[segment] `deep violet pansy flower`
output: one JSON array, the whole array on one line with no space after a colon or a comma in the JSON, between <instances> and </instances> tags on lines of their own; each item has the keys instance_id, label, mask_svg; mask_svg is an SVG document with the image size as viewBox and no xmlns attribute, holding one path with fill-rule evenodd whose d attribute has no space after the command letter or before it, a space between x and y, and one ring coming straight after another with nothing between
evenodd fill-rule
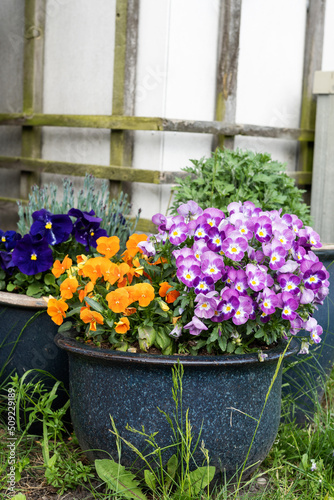
<instances>
[{"instance_id":1,"label":"deep violet pansy flower","mask_svg":"<svg viewBox=\"0 0 334 500\"><path fill-rule=\"evenodd\" d=\"M8 252L15 248L17 241L21 239L21 235L15 231L11 230L5 231L0 230L0 246L4 245L5 248Z\"/></svg>"},{"instance_id":2,"label":"deep violet pansy flower","mask_svg":"<svg viewBox=\"0 0 334 500\"><path fill-rule=\"evenodd\" d=\"M193 283L194 290L196 294L200 294L201 293L206 294L215 289L214 281L212 277L210 276L202 276L202 275L196 277Z\"/></svg>"},{"instance_id":3,"label":"deep violet pansy flower","mask_svg":"<svg viewBox=\"0 0 334 500\"><path fill-rule=\"evenodd\" d=\"M45 239L49 245L55 245L67 241L73 229L73 225L70 217L66 214L54 214L44 209L36 211L31 215L34 221L30 229L30 234L34 237L39 236Z\"/></svg>"},{"instance_id":4,"label":"deep violet pansy flower","mask_svg":"<svg viewBox=\"0 0 334 500\"><path fill-rule=\"evenodd\" d=\"M46 239L36 240L29 234L27 234L18 242L12 254L12 265L17 266L21 273L28 275L34 275L48 270L52 267L53 261L53 256L52 251L47 242Z\"/></svg>"},{"instance_id":5,"label":"deep violet pansy flower","mask_svg":"<svg viewBox=\"0 0 334 500\"><path fill-rule=\"evenodd\" d=\"M301 281L301 277L291 273L286 273L288 274L282 274L278 276L277 280L283 292L284 291L289 292L293 294L297 294L300 292L299 285Z\"/></svg>"},{"instance_id":6,"label":"deep violet pansy flower","mask_svg":"<svg viewBox=\"0 0 334 500\"><path fill-rule=\"evenodd\" d=\"M85 250L89 251L91 246L95 248L97 247L97 239L103 236L108 236L106 230L100 228L100 224L102 219L95 216L95 212L92 210L89 212L84 212L78 209L73 208L69 210L68 215L78 218L74 224L72 234L74 234L76 241L81 244L85 245Z\"/></svg>"}]
</instances>

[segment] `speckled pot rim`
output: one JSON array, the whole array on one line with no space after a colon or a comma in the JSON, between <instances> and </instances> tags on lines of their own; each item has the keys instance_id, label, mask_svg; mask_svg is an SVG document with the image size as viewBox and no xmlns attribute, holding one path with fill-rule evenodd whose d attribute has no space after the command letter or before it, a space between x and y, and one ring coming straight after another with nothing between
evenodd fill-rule
<instances>
[{"instance_id":1,"label":"speckled pot rim","mask_svg":"<svg viewBox=\"0 0 334 500\"><path fill-rule=\"evenodd\" d=\"M46 309L47 305L46 301L42 298L36 298L30 297L26 295L0 291L0 305L7 306L22 308L41 309Z\"/></svg>"},{"instance_id":2,"label":"speckled pot rim","mask_svg":"<svg viewBox=\"0 0 334 500\"><path fill-rule=\"evenodd\" d=\"M66 335L58 333L55 337L54 341L58 347L71 353L109 362L127 362L150 365L174 365L178 360L182 365L211 366L243 365L258 364L265 364L277 361L287 345L285 341L280 341L278 345L265 353L269 356L260 363L257 353L238 355L233 354L217 356L191 356L169 355L157 355L141 353L131 353L104 349L88 345L81 343L72 337L77 334L70 332ZM285 355L287 357L297 353L300 347L298 343L293 340L290 345Z\"/></svg>"}]
</instances>

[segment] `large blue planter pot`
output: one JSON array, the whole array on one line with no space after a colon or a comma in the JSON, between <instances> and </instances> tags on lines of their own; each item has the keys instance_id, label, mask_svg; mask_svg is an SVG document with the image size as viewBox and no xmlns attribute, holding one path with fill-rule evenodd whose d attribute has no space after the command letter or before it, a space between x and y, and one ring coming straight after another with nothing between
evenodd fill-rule
<instances>
[{"instance_id":1,"label":"large blue planter pot","mask_svg":"<svg viewBox=\"0 0 334 500\"><path fill-rule=\"evenodd\" d=\"M20 377L29 370L34 369L44 370L63 382L68 389L68 364L66 354L53 343L58 327L51 320L46 311L46 302L42 299L36 299L23 295L5 292L0 292L0 382L7 380L11 374L17 373Z\"/></svg>"},{"instance_id":2,"label":"large blue planter pot","mask_svg":"<svg viewBox=\"0 0 334 500\"><path fill-rule=\"evenodd\" d=\"M318 405L321 401L324 395L326 382L334 366L334 246L321 248L315 252L319 259L326 267L330 275L329 280L331 284L329 290L329 294L326 298L323 305L314 313L314 316L323 329L323 333L321 343L310 347L310 355L297 355L289 359L287 363L294 362L299 363L283 373L283 392L291 401L290 409L288 407L288 417L300 424L306 423L312 419ZM308 337L308 332L305 332L305 336Z\"/></svg>"},{"instance_id":3,"label":"large blue planter pot","mask_svg":"<svg viewBox=\"0 0 334 500\"><path fill-rule=\"evenodd\" d=\"M90 460L107 457L105 451L118 461L117 449L110 419L112 415L120 435L131 442L140 450L151 451L142 435L125 430L127 425L139 430L144 426L146 433L159 432L155 439L162 448L172 443L172 432L163 414L159 412L158 407L172 417L175 407L172 395L172 366L179 361L184 366L183 387L183 413L189 408L189 416L195 443L202 427L201 439L209 451L210 463L216 467L217 474L231 478L242 465L245 460L257 423L255 419L259 418L280 356L283 351L283 345L268 351L268 358L263 362L259 362L257 354L216 356L164 356L117 352L86 345L69 336L58 334L55 340L57 345L69 353L71 414L74 430L80 444ZM280 419L281 393L281 373L280 369L267 402L248 460L248 475L266 457L275 439ZM129 468L138 456L122 443L121 463ZM204 457L198 446L194 456L197 464L202 464ZM163 463L176 451L170 447ZM297 348L290 348L286 355L291 355Z\"/></svg>"}]
</instances>

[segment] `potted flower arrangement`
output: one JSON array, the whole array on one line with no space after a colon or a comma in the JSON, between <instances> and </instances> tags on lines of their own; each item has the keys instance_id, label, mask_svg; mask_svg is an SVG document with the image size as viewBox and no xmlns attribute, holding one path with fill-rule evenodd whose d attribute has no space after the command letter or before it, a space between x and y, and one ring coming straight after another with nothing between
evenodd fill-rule
<instances>
[{"instance_id":1,"label":"potted flower arrangement","mask_svg":"<svg viewBox=\"0 0 334 500\"><path fill-rule=\"evenodd\" d=\"M203 207L215 207L225 211L229 203L251 201L264 210L282 210L282 213L295 214L307 226L311 226L310 208L303 200L304 191L296 186L294 180L287 174L285 165L272 159L268 153L257 153L247 150L217 149L210 157L191 161L192 165L183 169L186 175L178 179L174 189L174 201L170 211L175 215L179 204L193 199ZM323 397L327 378L330 374L334 365L334 336L332 326L334 322L333 296L331 290L323 305L315 310L314 317L324 330L321 345L303 346L304 355L291 358L285 364L292 364L283 374L284 393L293 401L291 417L300 423L306 422L308 417L312 417L317 404ZM330 280L332 279L334 256L333 245L324 245L320 248L316 245L313 249L315 254L330 273ZM316 389L318 399L315 394Z\"/></svg>"},{"instance_id":2,"label":"potted flower arrangement","mask_svg":"<svg viewBox=\"0 0 334 500\"><path fill-rule=\"evenodd\" d=\"M198 432L202 424L202 436L211 458L211 463L231 476L244 461L257 420L270 391L270 396L249 457L249 464L257 463L263 459L273 443L280 419L281 369L277 373L276 382L271 389L271 382L277 368L277 360L284 350L284 340L296 335L304 328L308 336L303 345L320 342L322 331L312 316L317 303L321 303L328 292L328 273L311 250L311 246L320 246L319 237L310 227L305 228L297 215L281 215L279 211L263 211L251 202L230 203L227 216L217 208L202 209L194 201L178 206L178 215L169 217L157 214L152 219L159 229L157 235L134 235L129 238L126 250L119 260L117 237L97 239L97 254L90 259L80 255L75 265L56 261L52 270L58 274L59 296L48 298L48 313L60 329L55 343L68 352L70 363L70 389L72 420L76 434L83 449L103 449L117 457L116 446L110 431L109 415L113 416L121 434L127 423L130 427L143 426L148 434L158 430L163 443L169 443L169 432L163 419L153 411L158 406L170 412L169 369L177 360L185 366L184 383L184 406L190 408L190 422ZM132 452L125 450L121 457L124 465L130 465L134 459ZM145 438L137 432L135 445L142 450L145 446ZM91 452L90 457L100 457L99 453ZM297 350L289 348L286 355Z\"/></svg>"},{"instance_id":3,"label":"potted flower arrangement","mask_svg":"<svg viewBox=\"0 0 334 500\"><path fill-rule=\"evenodd\" d=\"M0 330L0 343L1 347L0 362L0 379L4 380L15 370L21 375L29 369L44 369L68 385L68 373L66 355L54 345L53 339L57 328L50 328L50 320L46 313L46 303L41 297L57 291L56 279L51 271L55 258L70 259L83 252L92 253L95 249L97 239L111 232L119 235L122 244L133 229L133 225L124 218L130 208L123 195L115 202L109 204L105 182L98 196L94 194L94 185L95 179L91 176L86 176L84 187L75 201L73 186L67 178L63 182L63 199L57 202L57 187L52 184L39 188L34 186L27 207L20 206L18 227L20 232L0 230L0 294L1 325ZM104 211L104 217L98 217L95 212L100 212Z\"/></svg>"}]
</instances>

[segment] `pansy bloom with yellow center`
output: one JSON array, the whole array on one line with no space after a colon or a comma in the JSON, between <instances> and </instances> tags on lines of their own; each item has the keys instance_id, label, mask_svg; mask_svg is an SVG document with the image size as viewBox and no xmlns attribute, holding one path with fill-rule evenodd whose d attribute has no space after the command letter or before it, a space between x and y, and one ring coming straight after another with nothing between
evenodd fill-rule
<instances>
[{"instance_id":1,"label":"pansy bloom with yellow center","mask_svg":"<svg viewBox=\"0 0 334 500\"><path fill-rule=\"evenodd\" d=\"M62 299L58 300L55 298L51 297L48 301L48 305L47 312L55 324L60 325L63 323L63 320L66 316L66 312L68 309L68 304L63 300Z\"/></svg>"}]
</instances>

